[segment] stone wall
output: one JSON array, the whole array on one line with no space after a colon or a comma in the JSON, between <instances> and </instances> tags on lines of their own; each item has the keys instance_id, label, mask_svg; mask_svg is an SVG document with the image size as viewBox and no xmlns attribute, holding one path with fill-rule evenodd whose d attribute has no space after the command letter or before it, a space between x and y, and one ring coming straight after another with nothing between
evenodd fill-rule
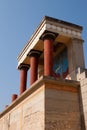
<instances>
[{"instance_id":1,"label":"stone wall","mask_svg":"<svg viewBox=\"0 0 87 130\"><path fill-rule=\"evenodd\" d=\"M68 43L68 55L69 69L69 73L71 73L75 70L76 70L77 67L81 67L84 68L85 67L84 60L83 47L83 41L75 38L71 38L73 39Z\"/></svg>"},{"instance_id":2,"label":"stone wall","mask_svg":"<svg viewBox=\"0 0 87 130\"><path fill-rule=\"evenodd\" d=\"M17 105L3 116L0 119L0 130L44 130L44 92L43 87L41 87L26 98L20 103ZM7 109L9 109L8 107Z\"/></svg>"},{"instance_id":3,"label":"stone wall","mask_svg":"<svg viewBox=\"0 0 87 130\"><path fill-rule=\"evenodd\" d=\"M42 77L32 85L30 89L27 90L20 96L8 107L0 114L0 130L84 130L82 127L81 115L80 106L80 99L79 82L75 81L65 80L56 79L52 77Z\"/></svg>"},{"instance_id":4,"label":"stone wall","mask_svg":"<svg viewBox=\"0 0 87 130\"><path fill-rule=\"evenodd\" d=\"M80 81L81 85L81 89L82 101L83 105L84 117L86 130L87 130L87 78L85 78ZM82 74L82 76L83 76L83 75Z\"/></svg>"},{"instance_id":5,"label":"stone wall","mask_svg":"<svg viewBox=\"0 0 87 130\"><path fill-rule=\"evenodd\" d=\"M81 116L80 109L79 92L79 88L75 91L68 90L67 86L60 86L56 85L56 88L54 84L54 88L56 89L50 88L51 84L49 84L47 89L46 90L46 95L45 99L46 103L45 108L46 106L45 111L46 109L45 113L46 112L45 118L46 122L46 129L44 130L83 130L82 127ZM62 90L63 87L65 87L65 90ZM74 88L75 87L71 87L72 89L73 90ZM58 88L60 89L57 89Z\"/></svg>"}]
</instances>

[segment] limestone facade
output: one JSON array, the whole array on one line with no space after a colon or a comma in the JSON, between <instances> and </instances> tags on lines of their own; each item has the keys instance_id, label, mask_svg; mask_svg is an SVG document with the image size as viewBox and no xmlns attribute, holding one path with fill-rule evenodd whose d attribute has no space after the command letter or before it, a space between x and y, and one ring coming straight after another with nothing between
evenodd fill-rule
<instances>
[{"instance_id":1,"label":"limestone facade","mask_svg":"<svg viewBox=\"0 0 87 130\"><path fill-rule=\"evenodd\" d=\"M53 78L45 77L41 77L38 81L33 84L31 88L27 90L18 98L8 107L0 114L0 130L32 130L50 130L75 130L83 130L82 127L83 127L83 123L81 120L82 114L81 116L79 97L79 84L80 86L79 82L75 81L65 80L57 80Z\"/></svg>"}]
</instances>

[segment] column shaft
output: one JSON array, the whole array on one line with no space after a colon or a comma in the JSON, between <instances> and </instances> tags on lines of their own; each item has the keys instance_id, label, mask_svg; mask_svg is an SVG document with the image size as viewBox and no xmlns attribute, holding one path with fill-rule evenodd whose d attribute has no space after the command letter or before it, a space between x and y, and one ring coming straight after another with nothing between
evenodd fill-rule
<instances>
[{"instance_id":1,"label":"column shaft","mask_svg":"<svg viewBox=\"0 0 87 130\"><path fill-rule=\"evenodd\" d=\"M53 66L53 39L45 39L44 42L44 75L47 76L52 76Z\"/></svg>"},{"instance_id":2,"label":"column shaft","mask_svg":"<svg viewBox=\"0 0 87 130\"><path fill-rule=\"evenodd\" d=\"M26 90L27 78L27 70L29 69L25 68L21 68L20 71L20 95Z\"/></svg>"},{"instance_id":3,"label":"column shaft","mask_svg":"<svg viewBox=\"0 0 87 130\"><path fill-rule=\"evenodd\" d=\"M13 94L12 97L12 102L19 96L17 94Z\"/></svg>"},{"instance_id":4,"label":"column shaft","mask_svg":"<svg viewBox=\"0 0 87 130\"><path fill-rule=\"evenodd\" d=\"M58 34L56 33L51 32L49 31L45 31L41 37L40 40L41 38L44 42L44 75L47 76L53 76L53 43Z\"/></svg>"},{"instance_id":5,"label":"column shaft","mask_svg":"<svg viewBox=\"0 0 87 130\"><path fill-rule=\"evenodd\" d=\"M38 76L38 63L39 57L41 53L40 51L36 50L32 50L29 52L30 62L30 85L31 85L37 80Z\"/></svg>"},{"instance_id":6,"label":"column shaft","mask_svg":"<svg viewBox=\"0 0 87 130\"><path fill-rule=\"evenodd\" d=\"M30 57L30 85L31 85L37 80L38 72L38 57L32 57L34 56Z\"/></svg>"}]
</instances>

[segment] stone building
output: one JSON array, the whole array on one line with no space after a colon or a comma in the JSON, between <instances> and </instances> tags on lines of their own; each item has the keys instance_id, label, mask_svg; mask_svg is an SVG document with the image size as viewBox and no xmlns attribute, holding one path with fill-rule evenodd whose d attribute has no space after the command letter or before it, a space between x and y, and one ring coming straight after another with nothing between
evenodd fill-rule
<instances>
[{"instance_id":1,"label":"stone building","mask_svg":"<svg viewBox=\"0 0 87 130\"><path fill-rule=\"evenodd\" d=\"M20 71L20 95L14 94L12 96L12 102L8 107L7 105L5 109L0 115L0 130L87 130L87 102L86 104L87 98L87 72L85 68L84 59L83 49L82 28L81 26L53 18L45 16L30 39L26 45L20 53L18 57L18 68ZM28 77L27 76L28 70L30 70L30 87L27 88L27 81Z\"/></svg>"}]
</instances>

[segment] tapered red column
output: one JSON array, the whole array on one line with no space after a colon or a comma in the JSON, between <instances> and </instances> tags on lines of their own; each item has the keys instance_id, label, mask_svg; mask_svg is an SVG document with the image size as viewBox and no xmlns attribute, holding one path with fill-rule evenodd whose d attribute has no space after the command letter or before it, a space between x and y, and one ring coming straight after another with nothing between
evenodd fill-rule
<instances>
[{"instance_id":1,"label":"tapered red column","mask_svg":"<svg viewBox=\"0 0 87 130\"><path fill-rule=\"evenodd\" d=\"M53 60L53 39L45 39L44 42L44 75L47 76L52 76Z\"/></svg>"},{"instance_id":2,"label":"tapered red column","mask_svg":"<svg viewBox=\"0 0 87 130\"><path fill-rule=\"evenodd\" d=\"M40 54L40 52L35 50L31 50L29 54L30 60L30 85L31 85L37 80L38 74L38 61Z\"/></svg>"},{"instance_id":3,"label":"tapered red column","mask_svg":"<svg viewBox=\"0 0 87 130\"><path fill-rule=\"evenodd\" d=\"M47 76L52 76L53 72L53 43L56 36L54 33L52 33L46 32L48 33L44 33L42 36L42 38L44 42L44 75Z\"/></svg>"},{"instance_id":4,"label":"tapered red column","mask_svg":"<svg viewBox=\"0 0 87 130\"><path fill-rule=\"evenodd\" d=\"M24 64L21 64L20 69L20 95L26 90L27 80L27 73L29 66Z\"/></svg>"},{"instance_id":5,"label":"tapered red column","mask_svg":"<svg viewBox=\"0 0 87 130\"><path fill-rule=\"evenodd\" d=\"M13 94L12 97L12 101L13 103L14 99L15 101L18 96L17 94Z\"/></svg>"}]
</instances>

